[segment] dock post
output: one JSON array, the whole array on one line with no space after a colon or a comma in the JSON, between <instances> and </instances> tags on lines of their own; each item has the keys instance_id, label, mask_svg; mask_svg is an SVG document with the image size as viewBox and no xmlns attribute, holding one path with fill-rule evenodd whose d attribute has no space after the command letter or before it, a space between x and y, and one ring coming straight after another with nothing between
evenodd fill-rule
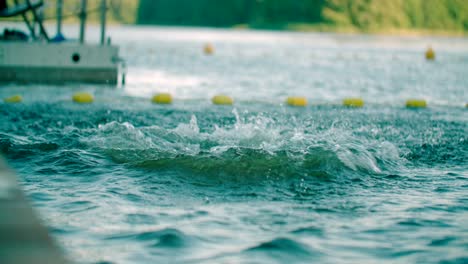
<instances>
[{"instance_id":1,"label":"dock post","mask_svg":"<svg viewBox=\"0 0 468 264\"><path fill-rule=\"evenodd\" d=\"M106 20L107 6L107 1L105 0L101 0L101 36L100 41L101 45L105 45Z\"/></svg>"},{"instance_id":2,"label":"dock post","mask_svg":"<svg viewBox=\"0 0 468 264\"><path fill-rule=\"evenodd\" d=\"M81 0L81 8L79 16L80 18L80 39L79 37L80 43L82 43L83 45L85 38L85 28L87 13L87 0Z\"/></svg>"},{"instance_id":3,"label":"dock post","mask_svg":"<svg viewBox=\"0 0 468 264\"><path fill-rule=\"evenodd\" d=\"M57 11L56 9L57 15L56 13L57 19L57 29L56 36L60 36L62 35L61 30L62 32L62 24L63 4L63 0L57 0Z\"/></svg>"}]
</instances>

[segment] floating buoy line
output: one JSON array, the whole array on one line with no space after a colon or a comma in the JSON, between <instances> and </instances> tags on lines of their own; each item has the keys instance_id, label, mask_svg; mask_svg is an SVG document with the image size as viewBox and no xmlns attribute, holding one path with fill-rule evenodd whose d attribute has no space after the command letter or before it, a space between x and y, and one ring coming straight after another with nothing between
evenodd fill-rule
<instances>
[{"instance_id":1,"label":"floating buoy line","mask_svg":"<svg viewBox=\"0 0 468 264\"><path fill-rule=\"evenodd\" d=\"M361 98L345 98L343 101L343 105L347 107L363 107L364 105L364 100Z\"/></svg>"},{"instance_id":2,"label":"floating buoy line","mask_svg":"<svg viewBox=\"0 0 468 264\"><path fill-rule=\"evenodd\" d=\"M93 102L94 101L94 97L92 94L85 92L77 92L79 93L75 93L72 97L72 101L76 103L84 104L88 104Z\"/></svg>"},{"instance_id":3,"label":"floating buoy line","mask_svg":"<svg viewBox=\"0 0 468 264\"><path fill-rule=\"evenodd\" d=\"M406 107L409 108L426 108L427 106L427 104L425 100L419 99L410 99L406 101Z\"/></svg>"},{"instance_id":4,"label":"floating buoy line","mask_svg":"<svg viewBox=\"0 0 468 264\"><path fill-rule=\"evenodd\" d=\"M4 98L4 102L7 103L19 103L23 101L21 100L23 100L21 95L14 95L6 98Z\"/></svg>"},{"instance_id":5,"label":"floating buoy line","mask_svg":"<svg viewBox=\"0 0 468 264\"><path fill-rule=\"evenodd\" d=\"M167 93L160 93L158 94L153 96L151 101L154 103L159 104L171 104L172 102L172 98L171 94Z\"/></svg>"},{"instance_id":6,"label":"floating buoy line","mask_svg":"<svg viewBox=\"0 0 468 264\"><path fill-rule=\"evenodd\" d=\"M72 101L79 104L89 104L94 102L94 97L91 93L85 92L78 92L72 95ZM285 103L287 106L294 107L305 107L309 104L307 98L302 96L291 96L286 98ZM361 108L365 106L365 103L363 99L358 97L351 97L342 99L342 106L350 108ZM173 103L173 96L169 93L158 93L151 98L151 102L155 104L161 104L165 105ZM406 108L413 109L428 108L427 100L415 98L407 99L404 105ZM234 99L228 95L220 94L212 97L211 102L215 105L234 105ZM22 95L17 94L4 98L3 99L4 103L14 104L23 102ZM426 60L431 61L435 60L436 56L434 49L430 46L429 46L425 53ZM214 46L207 42L203 48L203 52L207 55L212 55L214 52ZM468 109L468 102L463 106Z\"/></svg>"},{"instance_id":7,"label":"floating buoy line","mask_svg":"<svg viewBox=\"0 0 468 264\"><path fill-rule=\"evenodd\" d=\"M348 108L363 108L366 104L363 98L357 97L350 97L343 99L341 104L332 103L328 104L327 103L319 104L318 103L311 105L314 106L328 105L331 106L342 106ZM298 96L293 96L285 98L284 105L291 107L303 108L308 106L308 100L306 97ZM93 94L86 92L77 92L72 95L71 101L78 104L91 104L95 101ZM150 102L154 104L167 105L174 103L173 96L169 93L159 93L152 96ZM213 105L228 106L234 105L235 101L232 97L224 94L219 94L212 97L211 101ZM418 98L412 98L405 101L402 105L409 109L420 109L427 108L428 104L426 100ZM3 98L3 102L7 104L15 104L23 102L23 97L18 94ZM468 102L462 106L468 109Z\"/></svg>"},{"instance_id":8,"label":"floating buoy line","mask_svg":"<svg viewBox=\"0 0 468 264\"><path fill-rule=\"evenodd\" d=\"M85 92L78 92L72 95L72 101L79 104L89 104L94 102L94 97L91 93ZM309 104L307 98L302 96L291 96L286 98L285 104L292 107L305 107ZM365 103L363 99L358 97L352 97L348 98L344 98L342 102L342 106L350 108L361 108L365 106ZM173 104L173 98L171 94L167 93L158 93L151 98L151 102L155 104ZM227 95L220 94L212 97L211 102L215 105L234 105L234 99ZM414 109L423 108L427 108L428 105L425 99L412 98L407 100L405 103L406 108ZM24 102L22 96L17 94L4 98L2 102L11 104ZM430 46L429 46L425 53L426 60L431 61L435 60L436 56L434 49ZM203 46L203 52L207 55L213 55L215 50L213 44L208 43ZM463 106L468 109L468 102Z\"/></svg>"},{"instance_id":9,"label":"floating buoy line","mask_svg":"<svg viewBox=\"0 0 468 264\"><path fill-rule=\"evenodd\" d=\"M288 97L286 100L286 104L290 106L300 107L304 107L307 106L307 99L304 97Z\"/></svg>"},{"instance_id":10,"label":"floating buoy line","mask_svg":"<svg viewBox=\"0 0 468 264\"><path fill-rule=\"evenodd\" d=\"M212 103L216 105L232 105L234 104L234 100L230 97L226 95L217 95L212 98Z\"/></svg>"},{"instance_id":11,"label":"floating buoy line","mask_svg":"<svg viewBox=\"0 0 468 264\"><path fill-rule=\"evenodd\" d=\"M426 60L430 61L434 61L436 57L435 51L433 50L431 46L429 46L425 53L425 56Z\"/></svg>"},{"instance_id":12,"label":"floating buoy line","mask_svg":"<svg viewBox=\"0 0 468 264\"><path fill-rule=\"evenodd\" d=\"M215 50L213 45L212 45L209 43L207 43L203 48L203 50L204 54L209 55L213 55Z\"/></svg>"}]
</instances>

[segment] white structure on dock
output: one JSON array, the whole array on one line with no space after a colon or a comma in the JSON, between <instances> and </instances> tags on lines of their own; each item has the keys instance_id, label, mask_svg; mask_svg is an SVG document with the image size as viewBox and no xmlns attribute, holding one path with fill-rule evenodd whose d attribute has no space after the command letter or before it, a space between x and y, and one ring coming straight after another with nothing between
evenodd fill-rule
<instances>
[{"instance_id":1,"label":"white structure on dock","mask_svg":"<svg viewBox=\"0 0 468 264\"><path fill-rule=\"evenodd\" d=\"M0 17L22 16L30 32L31 41L19 41L18 39L8 40L4 34L3 40L0 40L0 82L41 83L66 83L75 82L109 84L117 84L119 80L124 81L124 62L119 56L118 46L112 46L106 36L106 18L107 4L106 0L101 0L100 4L101 22L101 31L100 44L85 44L85 29L87 13L87 0L82 0L79 14L80 20L80 33L78 42L65 41L61 33L62 25L62 8L63 0L57 0L57 34L54 39L50 39L42 23L42 19L37 10L43 6L43 1L36 1L26 0L22 3L16 0L14 6L0 10ZM33 22L29 21L27 13L33 13ZM40 28L36 34L36 24Z\"/></svg>"}]
</instances>

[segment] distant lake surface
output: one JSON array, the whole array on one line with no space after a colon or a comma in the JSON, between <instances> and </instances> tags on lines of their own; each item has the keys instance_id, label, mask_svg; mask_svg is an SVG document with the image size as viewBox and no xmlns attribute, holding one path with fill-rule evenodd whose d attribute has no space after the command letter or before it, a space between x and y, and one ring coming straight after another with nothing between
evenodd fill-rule
<instances>
[{"instance_id":1,"label":"distant lake surface","mask_svg":"<svg viewBox=\"0 0 468 264\"><path fill-rule=\"evenodd\" d=\"M0 151L19 175L22 187L70 260L80 263L468 263L468 107L468 39L451 37L403 37L188 28L115 26L109 28L109 33L127 63L126 86L113 87L78 84L60 86L8 84L0 86L0 98L19 93L25 100L19 104L0 103ZM93 104L79 105L71 102L71 95L78 91L92 92L96 99ZM170 92L175 99L172 105L153 105L149 99L158 92ZM210 100L216 94L226 94L234 99L234 106L214 106ZM309 102L308 107L291 107L284 104L287 96L304 96ZM347 108L340 105L346 97L361 97L365 102L364 108ZM405 101L411 98L425 99L429 106L424 109L406 109ZM430 44L436 52L436 61L425 61L424 52ZM99 37L99 28L91 26L87 36L94 43ZM77 26L65 26L66 37L77 38ZM204 55L203 48L209 42L214 48L214 55Z\"/></svg>"}]
</instances>

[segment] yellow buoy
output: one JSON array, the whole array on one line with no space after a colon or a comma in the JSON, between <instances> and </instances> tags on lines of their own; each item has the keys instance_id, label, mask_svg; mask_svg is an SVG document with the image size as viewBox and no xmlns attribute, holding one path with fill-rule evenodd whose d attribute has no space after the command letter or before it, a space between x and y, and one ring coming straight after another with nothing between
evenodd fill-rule
<instances>
[{"instance_id":1,"label":"yellow buoy","mask_svg":"<svg viewBox=\"0 0 468 264\"><path fill-rule=\"evenodd\" d=\"M435 51L431 48L433 47L429 47L426 51L425 56L427 60L435 60Z\"/></svg>"},{"instance_id":2,"label":"yellow buoy","mask_svg":"<svg viewBox=\"0 0 468 264\"><path fill-rule=\"evenodd\" d=\"M364 100L361 98L345 98L343 101L343 105L349 107L363 107L364 105Z\"/></svg>"},{"instance_id":3,"label":"yellow buoy","mask_svg":"<svg viewBox=\"0 0 468 264\"><path fill-rule=\"evenodd\" d=\"M426 108L427 106L427 104L425 100L419 99L410 99L406 101L406 107L409 108Z\"/></svg>"},{"instance_id":4,"label":"yellow buoy","mask_svg":"<svg viewBox=\"0 0 468 264\"><path fill-rule=\"evenodd\" d=\"M15 95L10 97L4 98L4 102L7 103L18 103L22 102L22 96L20 95Z\"/></svg>"},{"instance_id":5,"label":"yellow buoy","mask_svg":"<svg viewBox=\"0 0 468 264\"><path fill-rule=\"evenodd\" d=\"M212 98L212 100L213 104L220 105L231 105L235 102L234 101L231 97L224 95L217 95Z\"/></svg>"},{"instance_id":6,"label":"yellow buoy","mask_svg":"<svg viewBox=\"0 0 468 264\"><path fill-rule=\"evenodd\" d=\"M203 50L206 55L212 55L214 52L214 47L210 44L209 43L205 45Z\"/></svg>"},{"instance_id":7,"label":"yellow buoy","mask_svg":"<svg viewBox=\"0 0 468 264\"><path fill-rule=\"evenodd\" d=\"M290 106L298 106L305 107L307 104L307 99L304 97L288 97L286 101L286 103Z\"/></svg>"},{"instance_id":8,"label":"yellow buoy","mask_svg":"<svg viewBox=\"0 0 468 264\"><path fill-rule=\"evenodd\" d=\"M167 93L160 93L152 97L152 102L158 104L171 104L172 102L172 98L171 94Z\"/></svg>"},{"instance_id":9,"label":"yellow buoy","mask_svg":"<svg viewBox=\"0 0 468 264\"><path fill-rule=\"evenodd\" d=\"M72 100L77 103L81 103L83 104L88 103L92 103L94 100L94 98L92 94L85 92L77 92L79 93L75 93L72 97Z\"/></svg>"}]
</instances>

